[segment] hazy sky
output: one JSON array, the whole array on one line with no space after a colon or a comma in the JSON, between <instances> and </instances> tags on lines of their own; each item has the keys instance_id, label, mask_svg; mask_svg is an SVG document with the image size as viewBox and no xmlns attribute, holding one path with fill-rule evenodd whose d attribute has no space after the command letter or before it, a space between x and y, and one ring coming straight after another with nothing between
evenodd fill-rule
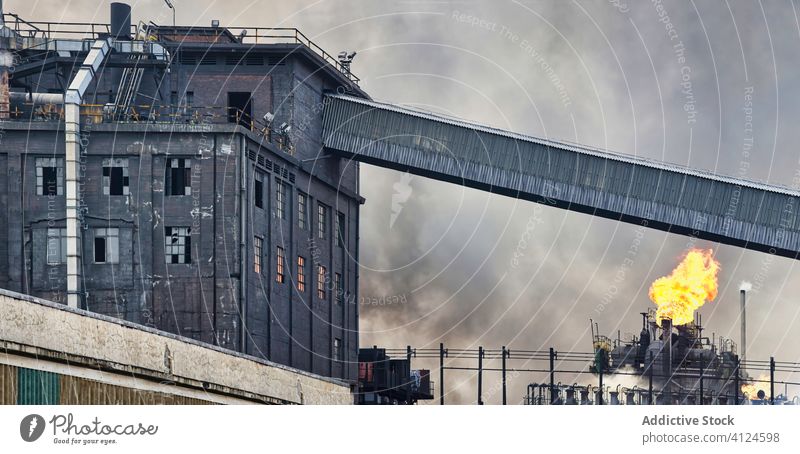
<instances>
[{"instance_id":1,"label":"hazy sky","mask_svg":"<svg viewBox=\"0 0 800 454\"><path fill-rule=\"evenodd\" d=\"M799 163L800 28L797 4L790 1L663 1L664 13L658 12L659 1L486 1L197 1L175 0L179 23L206 25L214 18L228 25L296 26L332 54L345 49L359 51L352 68L374 99L413 105L533 135L578 142L746 178L790 186ZM748 358L800 361L795 334L800 323L800 274L795 261L632 226L414 177L409 180L397 172L364 166L361 192L368 200L362 211L361 250L361 345L437 347L440 341L453 348L510 348L590 351L589 318L595 319L606 334L639 332L641 312L652 306L646 294L651 281L669 272L688 246L713 247L721 264L719 297L701 310L707 331L738 340L738 287L744 279L754 284L748 316ZM6 10L42 20L107 20L108 1L5 0ZM475 377L467 372L448 372L448 401L475 401ZM172 15L160 0L133 2L134 18L169 24ZM544 377L521 373L510 380L509 400L519 402L528 383ZM486 374L487 403L498 402L497 374ZM392 216L392 196L406 199L396 217ZM366 304L373 299L394 300L395 304ZM563 375L556 380L571 383L581 379Z\"/></svg>"}]
</instances>

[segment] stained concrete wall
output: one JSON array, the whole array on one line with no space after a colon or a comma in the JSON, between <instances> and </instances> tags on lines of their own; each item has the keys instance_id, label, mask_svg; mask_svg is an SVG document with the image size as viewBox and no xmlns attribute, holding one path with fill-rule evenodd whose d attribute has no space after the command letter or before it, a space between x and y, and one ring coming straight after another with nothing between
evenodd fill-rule
<instances>
[{"instance_id":1,"label":"stained concrete wall","mask_svg":"<svg viewBox=\"0 0 800 454\"><path fill-rule=\"evenodd\" d=\"M7 355L17 355L37 358L32 367L44 370L67 361L70 367L62 366L60 373L70 376L70 369L84 367L130 377L132 373L138 379L155 382L168 382L214 394L256 402L308 404L349 404L353 402L349 386L345 383L225 350L213 346L116 319L65 306L44 300L0 289L0 305L3 315L0 319L0 343Z\"/></svg>"}]
</instances>

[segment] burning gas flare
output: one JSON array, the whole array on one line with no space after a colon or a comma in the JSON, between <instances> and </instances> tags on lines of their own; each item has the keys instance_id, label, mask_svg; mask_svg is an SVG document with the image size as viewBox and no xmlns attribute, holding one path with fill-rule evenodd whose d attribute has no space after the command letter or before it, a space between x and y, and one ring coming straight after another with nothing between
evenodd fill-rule
<instances>
[{"instance_id":1,"label":"burning gas flare","mask_svg":"<svg viewBox=\"0 0 800 454\"><path fill-rule=\"evenodd\" d=\"M741 385L741 389L742 393L746 396L748 400L758 400L758 391L763 391L765 395L764 399L770 399L770 389L769 383L770 377L766 374L761 374L756 381L752 383L748 383Z\"/></svg>"},{"instance_id":2,"label":"burning gas flare","mask_svg":"<svg viewBox=\"0 0 800 454\"><path fill-rule=\"evenodd\" d=\"M666 318L672 319L673 325L683 325L694 320L694 311L717 296L718 287L717 276L721 265L713 257L713 250L690 249L680 264L668 276L662 277L653 282L649 291L650 298L657 306L657 318L659 322Z\"/></svg>"}]
</instances>

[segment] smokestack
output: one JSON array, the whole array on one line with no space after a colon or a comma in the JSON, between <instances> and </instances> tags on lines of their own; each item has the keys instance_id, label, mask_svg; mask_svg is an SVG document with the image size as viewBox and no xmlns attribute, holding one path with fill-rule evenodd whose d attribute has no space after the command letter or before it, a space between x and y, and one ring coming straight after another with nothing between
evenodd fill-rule
<instances>
[{"instance_id":1,"label":"smokestack","mask_svg":"<svg viewBox=\"0 0 800 454\"><path fill-rule=\"evenodd\" d=\"M740 320L741 324L740 341L740 361L744 363L746 360L746 288L740 288Z\"/></svg>"},{"instance_id":2,"label":"smokestack","mask_svg":"<svg viewBox=\"0 0 800 454\"><path fill-rule=\"evenodd\" d=\"M663 369L665 377L665 383L668 383L671 375L672 359L672 344L671 340L672 336L672 320L668 318L664 318L662 321L662 344L663 342L662 353Z\"/></svg>"},{"instance_id":3,"label":"smokestack","mask_svg":"<svg viewBox=\"0 0 800 454\"><path fill-rule=\"evenodd\" d=\"M119 2L113 2L110 6L110 28L112 37L118 40L131 40L131 6L127 4Z\"/></svg>"}]
</instances>

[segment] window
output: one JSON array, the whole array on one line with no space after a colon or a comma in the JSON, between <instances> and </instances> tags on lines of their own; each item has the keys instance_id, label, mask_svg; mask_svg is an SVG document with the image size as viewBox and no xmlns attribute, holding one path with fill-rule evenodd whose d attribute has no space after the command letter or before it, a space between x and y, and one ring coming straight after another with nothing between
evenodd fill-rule
<instances>
[{"instance_id":1,"label":"window","mask_svg":"<svg viewBox=\"0 0 800 454\"><path fill-rule=\"evenodd\" d=\"M300 229L307 229L307 196L302 193L298 193L298 224Z\"/></svg>"},{"instance_id":2,"label":"window","mask_svg":"<svg viewBox=\"0 0 800 454\"><path fill-rule=\"evenodd\" d=\"M94 263L109 263L114 264L119 263L119 228L99 228L94 230Z\"/></svg>"},{"instance_id":3,"label":"window","mask_svg":"<svg viewBox=\"0 0 800 454\"><path fill-rule=\"evenodd\" d=\"M103 188L103 194L115 196L120 195L129 195L129 189L128 159L117 159L107 158L102 160L103 170L102 184Z\"/></svg>"},{"instance_id":4,"label":"window","mask_svg":"<svg viewBox=\"0 0 800 454\"><path fill-rule=\"evenodd\" d=\"M176 196L191 195L191 159L177 158L167 158L165 189L167 196Z\"/></svg>"},{"instance_id":5,"label":"window","mask_svg":"<svg viewBox=\"0 0 800 454\"><path fill-rule=\"evenodd\" d=\"M187 106L192 106L194 103L194 92L192 91L186 91L185 96L185 102Z\"/></svg>"},{"instance_id":6,"label":"window","mask_svg":"<svg viewBox=\"0 0 800 454\"><path fill-rule=\"evenodd\" d=\"M256 207L263 209L263 176L260 171L255 173L254 192L254 202Z\"/></svg>"},{"instance_id":7,"label":"window","mask_svg":"<svg viewBox=\"0 0 800 454\"><path fill-rule=\"evenodd\" d=\"M60 265L66 263L66 228L47 228L47 265Z\"/></svg>"},{"instance_id":8,"label":"window","mask_svg":"<svg viewBox=\"0 0 800 454\"><path fill-rule=\"evenodd\" d=\"M280 219L286 219L287 203L287 192L285 184L279 180L277 180L276 191L276 197L277 217Z\"/></svg>"},{"instance_id":9,"label":"window","mask_svg":"<svg viewBox=\"0 0 800 454\"><path fill-rule=\"evenodd\" d=\"M55 196L64 194L64 160L61 158L36 158L36 173L37 195Z\"/></svg>"},{"instance_id":10,"label":"window","mask_svg":"<svg viewBox=\"0 0 800 454\"><path fill-rule=\"evenodd\" d=\"M283 247L277 246L277 254L276 267L277 265L276 281L279 283L285 283L285 253Z\"/></svg>"},{"instance_id":11,"label":"window","mask_svg":"<svg viewBox=\"0 0 800 454\"><path fill-rule=\"evenodd\" d=\"M318 299L325 299L326 295L325 285L326 283L326 269L323 265L318 265L318 276L317 283Z\"/></svg>"},{"instance_id":12,"label":"window","mask_svg":"<svg viewBox=\"0 0 800 454\"><path fill-rule=\"evenodd\" d=\"M262 263L263 243L263 239L257 236L254 239L254 270L256 274L261 274L262 270Z\"/></svg>"},{"instance_id":13,"label":"window","mask_svg":"<svg viewBox=\"0 0 800 454\"><path fill-rule=\"evenodd\" d=\"M306 281L305 270L305 258L301 256L298 256L297 263L297 286L299 292L305 292Z\"/></svg>"},{"instance_id":14,"label":"window","mask_svg":"<svg viewBox=\"0 0 800 454\"><path fill-rule=\"evenodd\" d=\"M340 273L335 273L334 278L334 284L335 300L337 304L341 304L343 301L344 291L343 293L342 276Z\"/></svg>"},{"instance_id":15,"label":"window","mask_svg":"<svg viewBox=\"0 0 800 454\"><path fill-rule=\"evenodd\" d=\"M327 227L327 209L321 202L318 206L318 237L321 239L325 239L325 235Z\"/></svg>"},{"instance_id":16,"label":"window","mask_svg":"<svg viewBox=\"0 0 800 454\"><path fill-rule=\"evenodd\" d=\"M176 264L187 264L191 263L191 228L187 227L165 227L165 243L166 259L167 263Z\"/></svg>"},{"instance_id":17,"label":"window","mask_svg":"<svg viewBox=\"0 0 800 454\"><path fill-rule=\"evenodd\" d=\"M338 212L335 221L335 233L336 231L335 240L335 246L343 246L345 243L345 218L343 213Z\"/></svg>"},{"instance_id":18,"label":"window","mask_svg":"<svg viewBox=\"0 0 800 454\"><path fill-rule=\"evenodd\" d=\"M333 360L336 361L340 361L342 358L342 351L341 339L337 338L334 338L333 345Z\"/></svg>"}]
</instances>

